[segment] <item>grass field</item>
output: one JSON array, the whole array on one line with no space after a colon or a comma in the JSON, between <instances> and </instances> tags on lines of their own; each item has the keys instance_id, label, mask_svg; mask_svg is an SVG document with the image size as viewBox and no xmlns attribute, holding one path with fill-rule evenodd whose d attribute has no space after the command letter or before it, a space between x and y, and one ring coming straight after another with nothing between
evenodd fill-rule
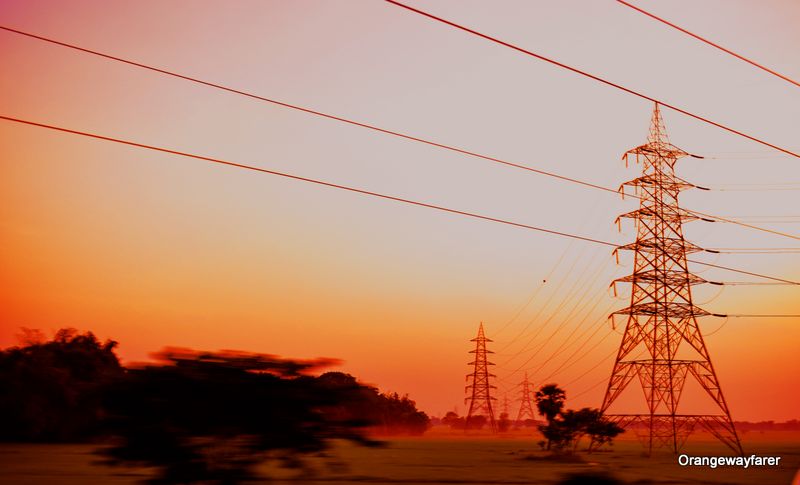
<instances>
[{"instance_id":1,"label":"grass field","mask_svg":"<svg viewBox=\"0 0 800 485\"><path fill-rule=\"evenodd\" d=\"M748 432L743 438L746 453L783 456L779 467L741 468L698 468L678 466L674 454L660 453L648 458L643 455L641 445L630 437L618 440L613 451L589 454L579 452L577 461L553 461L541 452L531 437L518 434L495 439L489 437L439 431L420 438L391 439L384 448L371 449L345 444L338 444L332 454L343 466L331 466L330 460L316 459L311 464L318 474L314 476L297 476L297 472L268 466L263 471L275 480L270 483L347 484L379 483L394 484L501 484L558 483L572 473L610 474L622 483L685 484L791 484L800 464L800 434L788 432ZM135 483L150 476L149 470L110 467L99 464L92 445L0 444L0 484L124 484ZM689 454L704 455L725 454L721 446L707 436L696 435L684 451Z\"/></svg>"}]
</instances>

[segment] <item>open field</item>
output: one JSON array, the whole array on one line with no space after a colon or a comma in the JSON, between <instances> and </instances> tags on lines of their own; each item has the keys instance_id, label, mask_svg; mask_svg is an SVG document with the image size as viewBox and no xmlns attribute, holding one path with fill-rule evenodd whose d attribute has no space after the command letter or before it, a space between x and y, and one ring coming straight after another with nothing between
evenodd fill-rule
<instances>
[{"instance_id":1,"label":"open field","mask_svg":"<svg viewBox=\"0 0 800 485\"><path fill-rule=\"evenodd\" d=\"M316 477L298 477L295 472L269 467L263 470L275 478L274 483L343 484L378 483L392 484L397 483L499 484L558 483L571 473L609 473L624 483L683 484L695 483L720 484L791 484L800 464L800 434L788 432L751 432L744 436L746 452L761 455L782 455L781 466L744 469L734 468L695 468L678 466L672 454L658 454L651 458L643 457L640 445L629 437L618 441L613 452L580 454L580 461L566 462L548 460L531 438L518 435L497 439L448 433L434 433L423 438L391 439L385 448L369 449L344 444L337 446L334 456L347 466L329 468L318 458L312 464L319 473ZM91 445L1 444L0 449L0 483L19 484L134 484L150 475L146 469L113 468L98 464ZM697 435L685 451L690 454L705 455L720 454L721 447L703 435Z\"/></svg>"}]
</instances>

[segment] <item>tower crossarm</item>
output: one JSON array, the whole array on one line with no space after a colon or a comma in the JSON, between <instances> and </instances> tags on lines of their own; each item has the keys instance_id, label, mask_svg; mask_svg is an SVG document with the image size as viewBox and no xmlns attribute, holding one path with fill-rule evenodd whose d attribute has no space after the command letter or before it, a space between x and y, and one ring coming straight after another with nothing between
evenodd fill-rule
<instances>
[{"instance_id":1,"label":"tower crossarm","mask_svg":"<svg viewBox=\"0 0 800 485\"><path fill-rule=\"evenodd\" d=\"M674 286L683 285L693 285L707 283L707 280L693 274L678 270L664 270L651 269L638 272L613 280L616 282L639 283L655 284L658 283Z\"/></svg>"},{"instance_id":2,"label":"tower crossarm","mask_svg":"<svg viewBox=\"0 0 800 485\"><path fill-rule=\"evenodd\" d=\"M695 187L695 185L688 182L677 177L658 177L654 174L648 174L624 183L623 186L628 186L648 188L662 188L673 193L688 189Z\"/></svg>"},{"instance_id":3,"label":"tower crossarm","mask_svg":"<svg viewBox=\"0 0 800 485\"><path fill-rule=\"evenodd\" d=\"M612 315L625 315L662 316L674 319L684 319L695 316L703 316L710 315L710 313L697 306L691 304L679 302L672 302L656 301L637 304L625 308L612 313Z\"/></svg>"},{"instance_id":4,"label":"tower crossarm","mask_svg":"<svg viewBox=\"0 0 800 485\"><path fill-rule=\"evenodd\" d=\"M680 224L700 219L694 214L681 208L670 206L664 206L658 209L651 206L645 206L618 216L621 218L643 219L654 220L663 220L666 222L676 222Z\"/></svg>"},{"instance_id":5,"label":"tower crossarm","mask_svg":"<svg viewBox=\"0 0 800 485\"><path fill-rule=\"evenodd\" d=\"M618 249L625 250L638 251L646 253L659 253L663 252L672 253L679 253L683 252L687 254L692 253L701 252L705 250L697 245L679 238L664 238L656 239L652 238L650 239L644 239L625 245L619 246Z\"/></svg>"},{"instance_id":6,"label":"tower crossarm","mask_svg":"<svg viewBox=\"0 0 800 485\"><path fill-rule=\"evenodd\" d=\"M631 154L648 157L674 159L690 156L689 153L675 146L668 142L658 141L651 141L647 143L627 151L625 155Z\"/></svg>"}]
</instances>

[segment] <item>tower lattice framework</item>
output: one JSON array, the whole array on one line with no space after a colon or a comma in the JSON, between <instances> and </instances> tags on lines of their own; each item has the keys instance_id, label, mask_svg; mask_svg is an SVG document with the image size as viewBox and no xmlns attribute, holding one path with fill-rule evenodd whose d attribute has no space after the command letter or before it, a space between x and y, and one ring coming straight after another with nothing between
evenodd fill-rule
<instances>
[{"instance_id":1,"label":"tower lattice framework","mask_svg":"<svg viewBox=\"0 0 800 485\"><path fill-rule=\"evenodd\" d=\"M497 387L491 384L490 379L497 376L490 373L488 367L495 364L488 361L488 354L494 353L487 349L487 343L493 341L485 336L483 324L481 321L476 338L470 340L475 343L475 349L470 351L474 355L474 360L467 365L473 366L473 371L466 376L468 384L464 390L471 395L464 400L469 406L466 421L466 428L469 429L471 420L476 416L481 415L485 417L490 425L493 432L497 430L493 407L492 389Z\"/></svg>"},{"instance_id":2,"label":"tower lattice framework","mask_svg":"<svg viewBox=\"0 0 800 485\"><path fill-rule=\"evenodd\" d=\"M613 281L631 283L630 306L613 313L610 317L624 316L627 322L601 409L609 417L625 427L635 427L649 451L659 447L668 447L677 453L689 435L698 425L707 430L737 453L742 454L742 448L697 320L709 313L695 305L692 299L692 287L707 281L689 272L687 254L703 250L683 238L682 223L697 219L695 215L678 207L679 192L694 186L675 175L674 166L679 158L690 155L669 142L657 103L653 112L648 142L625 153L626 163L631 155L643 167L641 176L622 185L634 187L641 200L639 209L620 216L634 219L638 236L635 242L617 248L634 252L633 274ZM638 379L644 392L646 407L641 414L616 414L607 412L634 378ZM681 414L678 404L688 379L695 380L710 398L707 408L714 409L708 414Z\"/></svg>"},{"instance_id":3,"label":"tower lattice framework","mask_svg":"<svg viewBox=\"0 0 800 485\"><path fill-rule=\"evenodd\" d=\"M520 389L520 405L517 416L516 423L522 423L526 418L531 420L535 419L535 415L531 399L532 393L531 387L527 372L526 372L523 381L519 383Z\"/></svg>"}]
</instances>

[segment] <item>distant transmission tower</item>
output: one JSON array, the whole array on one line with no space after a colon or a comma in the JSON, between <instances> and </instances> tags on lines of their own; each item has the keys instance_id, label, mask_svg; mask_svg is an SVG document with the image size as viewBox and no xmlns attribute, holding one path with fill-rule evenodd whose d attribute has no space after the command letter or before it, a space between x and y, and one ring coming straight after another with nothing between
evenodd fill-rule
<instances>
[{"instance_id":1,"label":"distant transmission tower","mask_svg":"<svg viewBox=\"0 0 800 485\"><path fill-rule=\"evenodd\" d=\"M476 342L475 350L469 352L475 354L474 360L467 365L473 366L473 372L467 375L468 384L465 389L466 392L471 391L471 396L465 399L465 403L469 403L468 413L466 419L466 428L469 429L470 422L475 416L482 415L488 420L493 433L497 430L492 403L495 398L491 396L491 389L497 389L489 380L496 375L489 373L489 366L495 365L488 361L487 354L494 353L487 349L486 343L493 341L485 337L482 321L479 327L477 338L471 339L471 342Z\"/></svg>"},{"instance_id":2,"label":"distant transmission tower","mask_svg":"<svg viewBox=\"0 0 800 485\"><path fill-rule=\"evenodd\" d=\"M502 409L502 413L506 415L506 418L508 418L510 410L510 402L507 394L504 394L503 399Z\"/></svg>"},{"instance_id":3,"label":"distant transmission tower","mask_svg":"<svg viewBox=\"0 0 800 485\"><path fill-rule=\"evenodd\" d=\"M602 411L607 412L634 377L639 379L646 399L646 411L639 414L605 414L625 427L636 427L650 452L656 447L669 447L676 453L696 426L700 425L737 453L742 454L742 448L696 318L710 314L693 304L691 286L707 282L690 272L687 263L686 254L703 250L683 238L682 223L698 218L678 206L678 196L681 191L694 186L675 175L674 166L678 158L690 155L669 142L657 102L653 112L648 142L625 153L624 160L634 154L636 162L642 164L642 176L623 185L633 186L641 198L640 209L623 215L636 221L637 237L636 242L617 248L634 251L633 274L614 281L632 283L630 305L612 314L626 316L627 323L602 405ZM681 414L678 409L680 398L689 376L710 396L709 414Z\"/></svg>"},{"instance_id":4,"label":"distant transmission tower","mask_svg":"<svg viewBox=\"0 0 800 485\"><path fill-rule=\"evenodd\" d=\"M519 384L521 388L521 394L519 400L521 402L516 421L517 423L521 423L526 419L536 419L531 400L532 392L527 372L525 374L524 380Z\"/></svg>"}]
</instances>

